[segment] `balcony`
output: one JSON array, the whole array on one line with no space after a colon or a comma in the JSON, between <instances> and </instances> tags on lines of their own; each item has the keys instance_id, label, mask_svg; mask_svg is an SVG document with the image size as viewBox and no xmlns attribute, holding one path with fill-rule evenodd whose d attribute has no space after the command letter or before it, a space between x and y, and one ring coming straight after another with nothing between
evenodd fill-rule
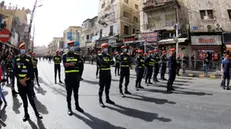
<instances>
[{"instance_id":1,"label":"balcony","mask_svg":"<svg viewBox=\"0 0 231 129\"><path fill-rule=\"evenodd\" d=\"M177 1L178 0L148 0L144 3L143 4L143 11L154 10L162 8L170 7L174 7L175 5L179 5Z\"/></svg>"}]
</instances>

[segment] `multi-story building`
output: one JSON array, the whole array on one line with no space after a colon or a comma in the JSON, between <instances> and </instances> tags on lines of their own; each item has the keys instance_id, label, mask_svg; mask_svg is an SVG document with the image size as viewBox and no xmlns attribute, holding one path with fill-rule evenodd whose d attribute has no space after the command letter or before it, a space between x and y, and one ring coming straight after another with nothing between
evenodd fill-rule
<instances>
[{"instance_id":1,"label":"multi-story building","mask_svg":"<svg viewBox=\"0 0 231 129\"><path fill-rule=\"evenodd\" d=\"M97 44L99 48L101 43L107 42L112 48L116 48L120 46L121 41L119 37L124 36L128 36L136 33L140 28L139 21L139 11L140 1L142 0L100 0L98 18L98 26L100 39L99 39ZM111 51L115 51L117 49L111 49Z\"/></svg>"},{"instance_id":2,"label":"multi-story building","mask_svg":"<svg viewBox=\"0 0 231 129\"><path fill-rule=\"evenodd\" d=\"M63 51L64 41L63 42L63 37L54 37L52 41L48 46L48 52L50 55L54 55L56 51L56 50Z\"/></svg>"},{"instance_id":3,"label":"multi-story building","mask_svg":"<svg viewBox=\"0 0 231 129\"><path fill-rule=\"evenodd\" d=\"M44 46L35 46L34 51L37 56L45 56L48 52L48 48L47 47L43 45Z\"/></svg>"},{"instance_id":4,"label":"multi-story building","mask_svg":"<svg viewBox=\"0 0 231 129\"><path fill-rule=\"evenodd\" d=\"M82 29L80 42L80 46L85 47L85 49L87 53L90 52L96 52L94 51L93 51L95 47L95 42L98 38L99 39L98 31L97 26L98 22L98 18L97 16L91 19L86 19L82 24Z\"/></svg>"},{"instance_id":5,"label":"multi-story building","mask_svg":"<svg viewBox=\"0 0 231 129\"><path fill-rule=\"evenodd\" d=\"M65 30L64 30L63 34L64 48L68 47L67 46L67 42L70 41L75 41L76 46L77 45L80 45L79 40L80 40L80 36L82 28L79 26L70 26ZM82 47L81 45L80 47Z\"/></svg>"}]
</instances>

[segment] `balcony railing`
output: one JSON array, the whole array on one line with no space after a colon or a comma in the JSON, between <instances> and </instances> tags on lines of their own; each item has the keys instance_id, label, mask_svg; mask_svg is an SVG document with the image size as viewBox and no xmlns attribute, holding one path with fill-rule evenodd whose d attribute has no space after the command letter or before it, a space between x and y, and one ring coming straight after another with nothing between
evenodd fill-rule
<instances>
[{"instance_id":1,"label":"balcony railing","mask_svg":"<svg viewBox=\"0 0 231 129\"><path fill-rule=\"evenodd\" d=\"M176 1L177 0L148 0L144 3L143 4L143 10L153 9L158 7L167 6L174 5Z\"/></svg>"}]
</instances>

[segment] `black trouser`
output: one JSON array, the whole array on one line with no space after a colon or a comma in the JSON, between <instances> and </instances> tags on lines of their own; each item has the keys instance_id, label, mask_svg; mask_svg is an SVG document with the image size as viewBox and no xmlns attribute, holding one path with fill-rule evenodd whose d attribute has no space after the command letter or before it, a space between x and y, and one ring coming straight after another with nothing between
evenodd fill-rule
<instances>
[{"instance_id":1,"label":"black trouser","mask_svg":"<svg viewBox=\"0 0 231 129\"><path fill-rule=\"evenodd\" d=\"M109 93L111 82L111 71L108 71L104 70L106 71L100 70L99 81L99 94L98 92L100 101L102 101L102 97L104 89L105 87L105 92L106 98L107 100L111 98L109 98Z\"/></svg>"},{"instance_id":2,"label":"black trouser","mask_svg":"<svg viewBox=\"0 0 231 129\"><path fill-rule=\"evenodd\" d=\"M96 75L97 77L98 75L100 66L99 68L99 65L95 65L97 66Z\"/></svg>"},{"instance_id":3,"label":"black trouser","mask_svg":"<svg viewBox=\"0 0 231 129\"><path fill-rule=\"evenodd\" d=\"M117 72L119 76L120 73L119 72L120 67L120 63L116 63L115 66L115 75L118 75L116 74Z\"/></svg>"},{"instance_id":4,"label":"black trouser","mask_svg":"<svg viewBox=\"0 0 231 129\"><path fill-rule=\"evenodd\" d=\"M151 79L153 71L153 67L147 67L146 75L145 82L146 83L150 83L151 81Z\"/></svg>"},{"instance_id":5,"label":"black trouser","mask_svg":"<svg viewBox=\"0 0 231 129\"><path fill-rule=\"evenodd\" d=\"M174 86L172 86L175 80L176 76L176 72L175 72L171 70L169 70L169 75L168 73L169 76L167 84L167 89L168 91L174 88L172 87Z\"/></svg>"},{"instance_id":6,"label":"black trouser","mask_svg":"<svg viewBox=\"0 0 231 129\"><path fill-rule=\"evenodd\" d=\"M122 86L124 78L125 78L125 91L128 91L128 87L129 81L130 77L129 79L130 75L130 71L129 67L121 67L120 75L120 79L119 86L120 92L122 92Z\"/></svg>"},{"instance_id":7,"label":"black trouser","mask_svg":"<svg viewBox=\"0 0 231 129\"><path fill-rule=\"evenodd\" d=\"M24 111L25 115L28 115L28 103L27 98L28 98L31 105L33 109L36 114L38 113L33 97L33 84L32 80L30 80L26 81L26 86L22 86L19 81L18 79L17 81L18 91L23 103Z\"/></svg>"},{"instance_id":8,"label":"black trouser","mask_svg":"<svg viewBox=\"0 0 231 129\"><path fill-rule=\"evenodd\" d=\"M60 73L61 69L60 64L55 64L54 67L55 77L55 81L56 83L57 73L58 72L59 81L61 81L61 77Z\"/></svg>"},{"instance_id":9,"label":"black trouser","mask_svg":"<svg viewBox=\"0 0 231 129\"><path fill-rule=\"evenodd\" d=\"M8 70L7 75L7 82L8 84L10 79L10 82L12 90L15 90L15 78L13 72L9 72Z\"/></svg>"},{"instance_id":10,"label":"black trouser","mask_svg":"<svg viewBox=\"0 0 231 129\"><path fill-rule=\"evenodd\" d=\"M155 64L154 69L154 73L153 80L156 81L157 81L157 77L159 72L159 64Z\"/></svg>"},{"instance_id":11,"label":"black trouser","mask_svg":"<svg viewBox=\"0 0 231 129\"><path fill-rule=\"evenodd\" d=\"M161 79L165 79L166 67L167 69L166 64L162 64L161 71Z\"/></svg>"},{"instance_id":12,"label":"black trouser","mask_svg":"<svg viewBox=\"0 0 231 129\"><path fill-rule=\"evenodd\" d=\"M80 73L66 73L65 76L65 82L67 94L66 98L68 109L71 110L71 101L72 91L74 92L75 106L78 107L79 107L78 95L80 83Z\"/></svg>"},{"instance_id":13,"label":"black trouser","mask_svg":"<svg viewBox=\"0 0 231 129\"><path fill-rule=\"evenodd\" d=\"M178 76L179 74L179 72L181 68L180 64L177 64L176 73Z\"/></svg>"},{"instance_id":14,"label":"black trouser","mask_svg":"<svg viewBox=\"0 0 231 129\"><path fill-rule=\"evenodd\" d=\"M223 88L227 87L227 89L229 89L230 77L229 73L225 73L223 72L223 76L222 76L222 83L221 84L223 86ZM226 85L226 82L227 82L227 85ZM226 81L227 80L227 81Z\"/></svg>"},{"instance_id":15,"label":"black trouser","mask_svg":"<svg viewBox=\"0 0 231 129\"><path fill-rule=\"evenodd\" d=\"M35 78L38 85L39 85L38 74L38 69L37 68L33 68L34 75L34 79Z\"/></svg>"},{"instance_id":16,"label":"black trouser","mask_svg":"<svg viewBox=\"0 0 231 129\"><path fill-rule=\"evenodd\" d=\"M141 86L141 82L143 77L144 72L144 68L136 68L136 87L137 87Z\"/></svg>"}]
</instances>

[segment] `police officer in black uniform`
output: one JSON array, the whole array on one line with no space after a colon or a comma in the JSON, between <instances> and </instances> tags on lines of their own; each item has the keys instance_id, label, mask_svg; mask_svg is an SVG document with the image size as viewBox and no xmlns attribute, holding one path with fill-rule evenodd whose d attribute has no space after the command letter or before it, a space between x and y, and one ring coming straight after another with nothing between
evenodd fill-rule
<instances>
[{"instance_id":1,"label":"police officer in black uniform","mask_svg":"<svg viewBox=\"0 0 231 129\"><path fill-rule=\"evenodd\" d=\"M173 91L175 90L172 85L173 85L174 80L175 82L176 74L177 64L176 55L175 48L171 48L170 51L171 49L171 54L168 58L168 74L169 76L167 84L167 92L170 93L173 89Z\"/></svg>"},{"instance_id":2,"label":"police officer in black uniform","mask_svg":"<svg viewBox=\"0 0 231 129\"><path fill-rule=\"evenodd\" d=\"M119 71L120 69L120 56L118 52L116 52L115 55L115 63L116 61L115 66L115 77L117 74L120 75Z\"/></svg>"},{"instance_id":3,"label":"police officer in black uniform","mask_svg":"<svg viewBox=\"0 0 231 129\"><path fill-rule=\"evenodd\" d=\"M98 56L100 53L100 51L98 51L98 54L96 56L96 67L97 65L96 69L97 67L96 72L96 78L98 78L99 69L99 65Z\"/></svg>"},{"instance_id":4,"label":"police officer in black uniform","mask_svg":"<svg viewBox=\"0 0 231 129\"><path fill-rule=\"evenodd\" d=\"M56 50L56 54L53 58L54 64L54 68L55 76L54 74L55 80L55 85L57 83L57 79L56 81L57 75L57 73L58 71L59 83L62 83L61 78L61 72L60 74L61 68L60 64L61 62L61 56L59 54L59 50Z\"/></svg>"},{"instance_id":5,"label":"police officer in black uniform","mask_svg":"<svg viewBox=\"0 0 231 129\"><path fill-rule=\"evenodd\" d=\"M123 94L122 86L124 78L125 78L125 91L124 93L127 94L131 94L128 90L129 81L130 77L130 68L128 67L131 67L131 59L129 55L127 54L127 50L126 46L122 46L123 53L121 53L120 58L121 63L120 66L120 77L119 88L121 97L125 97L124 94Z\"/></svg>"},{"instance_id":6,"label":"police officer in black uniform","mask_svg":"<svg viewBox=\"0 0 231 129\"><path fill-rule=\"evenodd\" d=\"M167 67L167 62L168 60L166 55L166 51L164 50L162 51L161 62L161 79L164 80L168 80L166 79L165 79L165 75Z\"/></svg>"},{"instance_id":7,"label":"police officer in black uniform","mask_svg":"<svg viewBox=\"0 0 231 129\"><path fill-rule=\"evenodd\" d=\"M33 65L30 57L27 56L25 50L25 43L23 43L19 45L20 51L20 55L15 58L14 71L15 75L17 79L17 83L19 94L21 97L23 102L24 112L25 114L23 118L23 121L27 121L29 119L28 108L28 103L27 98L28 98L31 105L37 117L38 118L42 119L42 117L39 113L36 107L34 100L32 96L33 84L32 80L33 76Z\"/></svg>"},{"instance_id":8,"label":"police officer in black uniform","mask_svg":"<svg viewBox=\"0 0 231 129\"><path fill-rule=\"evenodd\" d=\"M13 97L17 97L18 92L15 91L15 78L13 70L14 69L13 65L14 66L13 58L12 55L9 55L6 61L7 76L7 84L9 84L9 80L10 80L12 91L12 95Z\"/></svg>"},{"instance_id":9,"label":"police officer in black uniform","mask_svg":"<svg viewBox=\"0 0 231 129\"><path fill-rule=\"evenodd\" d=\"M136 60L136 85L135 86L137 91L140 89L138 88L143 89L144 89L141 85L142 78L144 73L145 64L145 60L143 56L143 50L138 50L138 54Z\"/></svg>"},{"instance_id":10,"label":"police officer in black uniform","mask_svg":"<svg viewBox=\"0 0 231 129\"><path fill-rule=\"evenodd\" d=\"M152 57L152 52L153 54L152 50L149 50L149 54L145 60L145 63L147 70L145 81L145 82L147 85L148 87L148 85L153 83L151 83L151 79L153 72L153 68L155 61Z\"/></svg>"},{"instance_id":11,"label":"police officer in black uniform","mask_svg":"<svg viewBox=\"0 0 231 129\"><path fill-rule=\"evenodd\" d=\"M154 74L153 79L155 82L159 82L157 78L159 72L160 64L160 57L158 53L158 49L154 49L154 58L155 62L154 67Z\"/></svg>"},{"instance_id":12,"label":"police officer in black uniform","mask_svg":"<svg viewBox=\"0 0 231 129\"><path fill-rule=\"evenodd\" d=\"M33 51L32 56L32 61L33 67L34 77L36 80L38 86L40 86L38 78L38 67L37 69L38 60L35 56L35 54Z\"/></svg>"},{"instance_id":13,"label":"police officer in black uniform","mask_svg":"<svg viewBox=\"0 0 231 129\"><path fill-rule=\"evenodd\" d=\"M80 67L82 62L80 56L74 53L75 48L74 46L74 42L73 41L69 42L68 41L69 51L63 55L63 62L65 70L65 82L67 94L67 98L68 114L71 116L73 114L71 106L71 101L72 91L74 92L75 106L77 111L78 111L82 113L85 111L79 106L79 102L78 100L79 96L78 95L80 83L81 76L80 73Z\"/></svg>"},{"instance_id":14,"label":"police officer in black uniform","mask_svg":"<svg viewBox=\"0 0 231 129\"><path fill-rule=\"evenodd\" d=\"M114 63L113 59L108 54L108 45L107 43L103 43L101 46L102 50L102 53L98 55L99 67L100 67L99 78L99 102L101 107L105 107L105 106L102 100L102 97L104 89L105 87L106 103L112 104L116 104L110 99L109 94L111 83L111 68L110 68Z\"/></svg>"}]
</instances>

